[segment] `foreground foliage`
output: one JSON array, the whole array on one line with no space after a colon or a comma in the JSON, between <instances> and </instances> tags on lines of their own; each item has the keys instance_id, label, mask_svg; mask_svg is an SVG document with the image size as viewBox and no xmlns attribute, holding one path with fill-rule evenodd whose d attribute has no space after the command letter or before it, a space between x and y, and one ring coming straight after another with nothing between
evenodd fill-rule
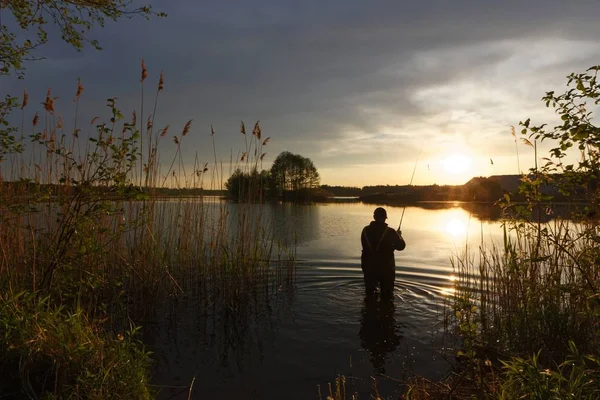
<instances>
[{"instance_id":1,"label":"foreground foliage","mask_svg":"<svg viewBox=\"0 0 600 400\"><path fill-rule=\"evenodd\" d=\"M181 148L191 130L191 120L167 142L168 127L155 128L153 115L143 117L143 98L138 117L135 110L127 120L113 97L107 99L108 119L95 118L86 125L77 119L77 111L84 88L78 81L73 126L65 127L50 90L42 103L43 110L27 114L28 97L25 93L19 106L22 127L11 127L6 118L10 112L0 115L3 128L0 140L0 293L26 293L13 297L4 297L7 335L0 351L4 373L15 384L31 385L31 393L69 397L84 396L81 388L90 388L86 395L107 398L105 390L116 391L137 390L122 398L143 398L147 357L122 331L131 321L152 320L167 299L182 297L193 291L225 310L237 310L251 299L266 298L294 276L293 253L283 240L275 240L274 222L260 207L247 203L235 208L217 198L185 197L182 193L219 189L223 175L216 157L212 166L196 158L191 166L184 161ZM176 148L172 160L161 164L159 154L166 145ZM80 375L78 366L85 358L104 360L110 364L93 363ZM122 372L117 367L128 357L139 357L130 371ZM154 110L164 86L164 77L161 73L154 97ZM35 343L33 334L51 330L45 326L50 324L55 330ZM173 187L180 195L165 200L160 194ZM254 134L250 140L253 147L264 143ZM146 65L142 63L142 85L147 77ZM27 343L40 344L36 349L28 350ZM123 380L124 389L115 387L117 380ZM17 311L29 313L18 317Z\"/></svg>"},{"instance_id":2,"label":"foreground foliage","mask_svg":"<svg viewBox=\"0 0 600 400\"><path fill-rule=\"evenodd\" d=\"M503 372L499 389L498 398L503 399L527 398L532 399L596 399L600 397L600 359L593 355L584 355L580 354L574 343L570 342L570 351L563 362L550 368L544 368L537 353L526 359L515 358L503 363Z\"/></svg>"},{"instance_id":3,"label":"foreground foliage","mask_svg":"<svg viewBox=\"0 0 600 400\"><path fill-rule=\"evenodd\" d=\"M522 134L529 136L524 141L533 148L536 165L522 180L521 193L527 200L525 204L514 203L508 194L502 202L506 215L504 240L501 246L489 248L481 245L475 257L468 251L463 256L453 260L458 277L453 308L448 319L463 340L463 348L458 354L458 378L453 383L467 386L481 398L528 398L535 399L598 398L600 394L600 363L600 275L597 270L600 257L599 205L600 191L598 180L600 172L600 129L594 125L590 110L600 102L600 86L597 80L599 66L568 77L568 85L576 86L559 96L550 91L543 99L548 107L554 107L562 122L550 130L546 124L532 127L530 119L522 122ZM541 224L542 213L552 214L554 196L540 189L552 184L560 194L572 200L569 220L556 219L549 224ZM537 165L537 140L549 140L556 144L542 166ZM568 164L566 158L575 148L582 154L578 163Z\"/></svg>"},{"instance_id":4,"label":"foreground foliage","mask_svg":"<svg viewBox=\"0 0 600 400\"><path fill-rule=\"evenodd\" d=\"M136 328L114 334L105 330L99 322L87 318L83 310L69 311L63 307L53 305L49 298L40 298L32 294L6 292L0 295L0 364L2 368L2 379L0 383L0 393L4 396L39 398L101 399L116 398L147 399L152 397L147 387L150 359L142 344L136 338Z\"/></svg>"}]
</instances>

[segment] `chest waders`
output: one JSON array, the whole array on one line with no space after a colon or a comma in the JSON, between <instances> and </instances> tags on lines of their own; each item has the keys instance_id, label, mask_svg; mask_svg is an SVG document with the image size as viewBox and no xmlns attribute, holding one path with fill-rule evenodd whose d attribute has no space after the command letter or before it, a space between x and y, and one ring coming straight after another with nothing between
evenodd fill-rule
<instances>
[{"instance_id":1,"label":"chest waders","mask_svg":"<svg viewBox=\"0 0 600 400\"><path fill-rule=\"evenodd\" d=\"M395 278L395 273L393 253L382 252L381 247L387 234L390 229L386 228L375 246L370 242L365 228L362 233L369 252L363 252L361 259L361 267L363 271L364 277L365 288L368 295L374 293L378 285L380 286L382 295L392 296Z\"/></svg>"}]
</instances>

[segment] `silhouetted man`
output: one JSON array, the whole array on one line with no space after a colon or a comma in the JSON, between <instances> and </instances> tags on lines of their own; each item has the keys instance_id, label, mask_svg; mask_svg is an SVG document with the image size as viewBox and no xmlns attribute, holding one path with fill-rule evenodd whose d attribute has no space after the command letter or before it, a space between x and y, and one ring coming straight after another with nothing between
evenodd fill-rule
<instances>
[{"instance_id":1,"label":"silhouetted man","mask_svg":"<svg viewBox=\"0 0 600 400\"><path fill-rule=\"evenodd\" d=\"M362 250L361 261L361 267L363 271L366 294L369 295L373 294L379 284L382 296L392 296L394 287L395 275L395 267L394 250L402 251L406 245L399 230L395 231L386 224L387 214L384 208L379 207L375 209L373 217L374 221L364 228L361 235Z\"/></svg>"}]
</instances>

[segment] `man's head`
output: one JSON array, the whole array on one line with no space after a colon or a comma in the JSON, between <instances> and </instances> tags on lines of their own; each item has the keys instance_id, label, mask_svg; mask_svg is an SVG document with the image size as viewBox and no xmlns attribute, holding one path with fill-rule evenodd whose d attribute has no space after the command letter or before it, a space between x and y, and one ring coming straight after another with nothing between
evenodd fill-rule
<instances>
[{"instance_id":1,"label":"man's head","mask_svg":"<svg viewBox=\"0 0 600 400\"><path fill-rule=\"evenodd\" d=\"M380 222L385 222L385 221L387 218L387 213L385 209L381 207L379 207L375 209L373 216L374 220Z\"/></svg>"}]
</instances>

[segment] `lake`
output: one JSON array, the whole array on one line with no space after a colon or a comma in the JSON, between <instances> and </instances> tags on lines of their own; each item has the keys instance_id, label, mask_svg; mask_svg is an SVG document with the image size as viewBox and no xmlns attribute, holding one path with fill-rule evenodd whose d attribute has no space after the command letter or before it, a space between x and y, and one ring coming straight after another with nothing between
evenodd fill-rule
<instances>
[{"instance_id":1,"label":"lake","mask_svg":"<svg viewBox=\"0 0 600 400\"><path fill-rule=\"evenodd\" d=\"M502 229L494 214L482 206L451 204L406 208L402 225L403 236L407 244L406 250L396 253L397 276L393 303L365 300L360 263L360 235L363 227L371 221L375 206L358 203L332 203L312 205L263 205L283 235L295 239L298 262L294 282L281 286L268 301L250 302L234 312L194 297L193 291L188 297L169 301L160 312L161 319L143 325L145 340L155 359L153 385L159 392L159 399L187 399L193 383L191 398L252 399L298 399L317 398L319 384L324 399L328 385L339 373L348 376L348 385L363 398L368 399L374 375L383 398L397 398L405 389L402 382L415 374L436 381L450 371L456 350L454 337L444 333L443 305L450 300L454 278L450 257L464 252L467 242L477 247L481 242L502 241ZM403 208L387 206L390 227L397 228ZM235 203L230 206L235 213Z\"/></svg>"}]
</instances>

